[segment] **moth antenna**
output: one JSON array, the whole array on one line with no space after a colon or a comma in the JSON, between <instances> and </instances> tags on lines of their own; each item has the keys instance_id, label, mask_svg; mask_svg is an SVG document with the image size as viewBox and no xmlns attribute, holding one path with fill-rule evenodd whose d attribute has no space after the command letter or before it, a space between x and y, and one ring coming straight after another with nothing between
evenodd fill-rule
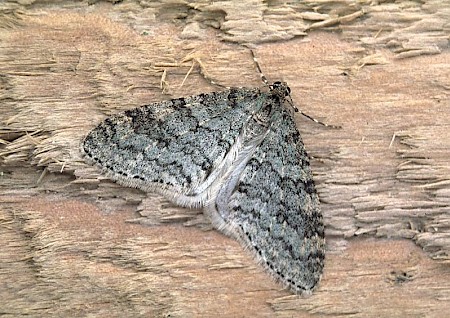
<instances>
[{"instance_id":1,"label":"moth antenna","mask_svg":"<svg viewBox=\"0 0 450 318\"><path fill-rule=\"evenodd\" d=\"M327 128L340 129L343 127L335 125L330 125L320 121L304 112L294 105L291 95L289 93L289 99L287 99L288 102L295 112L297 112L308 119ZM251 54L255 65L260 75L262 82L266 85L270 87L271 86L268 81L266 77L263 73L260 65L255 53L253 49L250 49Z\"/></svg>"},{"instance_id":2,"label":"moth antenna","mask_svg":"<svg viewBox=\"0 0 450 318\"><path fill-rule=\"evenodd\" d=\"M260 75L261 80L265 85L270 86L270 85L266 77L263 73L257 58L254 51L251 48L250 50L254 63Z\"/></svg>"}]
</instances>

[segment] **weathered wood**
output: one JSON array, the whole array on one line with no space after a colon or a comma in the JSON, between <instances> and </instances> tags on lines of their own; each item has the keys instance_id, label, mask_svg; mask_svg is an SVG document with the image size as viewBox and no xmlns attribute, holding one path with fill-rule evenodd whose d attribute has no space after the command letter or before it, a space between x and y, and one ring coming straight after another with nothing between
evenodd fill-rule
<instances>
[{"instance_id":1,"label":"weathered wood","mask_svg":"<svg viewBox=\"0 0 450 318\"><path fill-rule=\"evenodd\" d=\"M450 99L449 4L444 1L378 3L309 1L297 4L258 1L205 3L155 2L140 6L138 2L126 1L117 4L68 2L24 5L9 2L0 4L0 242L0 313L5 316L42 315L151 316L238 316L297 317L349 315L357 317L444 316L450 311ZM328 250L325 274L319 288L309 299L300 298L280 289L236 242L210 229L200 212L178 208L158 196L118 186L103 177L80 158L79 143L88 130L108 114L155 101L219 89L207 83L200 71L223 85L261 86L249 52L242 44L253 46L266 76L272 81L281 79L289 82L295 104L307 113L326 122L344 127L339 130L323 128L299 116L297 121L306 146L313 158L313 168L326 222Z\"/></svg>"}]
</instances>

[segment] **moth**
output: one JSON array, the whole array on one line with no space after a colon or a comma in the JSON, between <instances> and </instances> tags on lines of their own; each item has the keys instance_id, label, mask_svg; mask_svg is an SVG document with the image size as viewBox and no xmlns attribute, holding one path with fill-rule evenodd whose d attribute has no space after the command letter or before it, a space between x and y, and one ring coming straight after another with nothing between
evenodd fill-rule
<instances>
[{"instance_id":1,"label":"moth","mask_svg":"<svg viewBox=\"0 0 450 318\"><path fill-rule=\"evenodd\" d=\"M222 91L202 94L154 103L122 112L107 118L91 131L82 142L82 149L88 160L95 163L112 179L123 185L159 193L178 205L190 208L201 208L217 230L239 241L274 278L296 294L310 294L320 280L324 265L325 251L324 226L319 202L310 167L310 160L294 121L289 87L283 82L275 82L260 88L230 88Z\"/></svg>"}]
</instances>

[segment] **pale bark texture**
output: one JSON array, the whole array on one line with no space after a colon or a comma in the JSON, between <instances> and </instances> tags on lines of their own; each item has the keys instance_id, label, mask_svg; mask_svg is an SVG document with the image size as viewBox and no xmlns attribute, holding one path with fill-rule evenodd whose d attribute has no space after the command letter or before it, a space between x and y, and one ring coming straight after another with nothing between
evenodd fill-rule
<instances>
[{"instance_id":1,"label":"pale bark texture","mask_svg":"<svg viewBox=\"0 0 450 318\"><path fill-rule=\"evenodd\" d=\"M448 317L450 310L450 3L446 1L245 1L1 1L0 5L0 315L6 317L34 316L153 317ZM252 47L269 81L283 80L289 83L295 104L310 116L343 129L328 129L299 115L295 119L312 160L313 171L326 223L327 249L325 273L318 289L308 299L293 295L272 280L237 242L212 229L200 212L176 207L157 195L117 185L101 175L97 169L85 163L80 152L80 142L89 130L109 114L157 101L218 90L202 74L225 86L262 86L248 47Z\"/></svg>"}]
</instances>

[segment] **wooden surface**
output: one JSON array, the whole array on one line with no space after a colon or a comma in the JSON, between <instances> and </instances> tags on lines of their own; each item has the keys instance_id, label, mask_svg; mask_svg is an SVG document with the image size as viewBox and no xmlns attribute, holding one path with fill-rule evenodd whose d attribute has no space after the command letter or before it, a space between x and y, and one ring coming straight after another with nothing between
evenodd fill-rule
<instances>
[{"instance_id":1,"label":"wooden surface","mask_svg":"<svg viewBox=\"0 0 450 318\"><path fill-rule=\"evenodd\" d=\"M285 5L281 2L254 1L189 3L181 1L136 2L23 1L0 3L0 267L0 315L7 317L27 316L190 317L303 317L338 316L367 317L446 317L450 311L450 101L449 2L443 1L410 2L314 1ZM78 148L82 137L106 115L155 101L218 90L203 78L201 70L219 84L238 86L261 86L248 49L244 45L252 46L269 81L282 80L289 82L296 105L312 116L343 129L327 129L300 116L296 118L306 146L313 158L313 169L327 228L327 256L324 276L318 289L308 298L297 297L280 288L235 241L211 229L199 211L177 208L159 196L117 186L83 161Z\"/></svg>"}]
</instances>

